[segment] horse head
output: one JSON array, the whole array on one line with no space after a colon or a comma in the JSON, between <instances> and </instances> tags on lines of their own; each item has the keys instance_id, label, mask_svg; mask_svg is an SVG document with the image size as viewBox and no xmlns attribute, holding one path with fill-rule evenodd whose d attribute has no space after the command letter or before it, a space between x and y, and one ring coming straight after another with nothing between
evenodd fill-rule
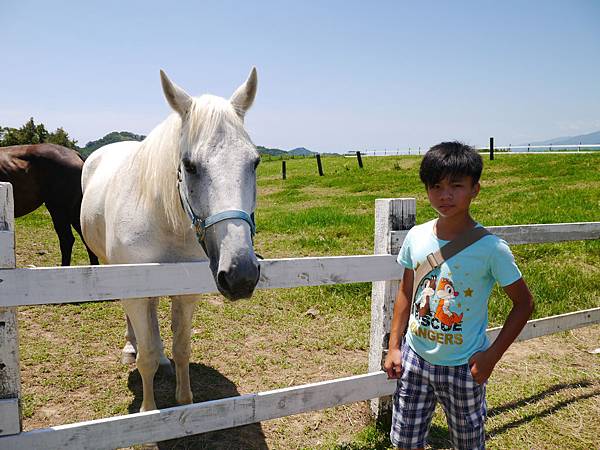
<instances>
[{"instance_id":1,"label":"horse head","mask_svg":"<svg viewBox=\"0 0 600 450\"><path fill-rule=\"evenodd\" d=\"M250 297L259 279L260 267L253 248L254 223L253 216L256 203L256 169L260 160L259 153L243 127L245 113L252 105L257 89L257 70L253 67L247 80L235 92L229 100L209 95L193 98L174 83L161 70L161 80L164 93L169 104L180 117L182 123L179 150L178 186L182 206L195 229L199 242L208 258L217 287L224 296L232 300Z\"/></svg>"}]
</instances>

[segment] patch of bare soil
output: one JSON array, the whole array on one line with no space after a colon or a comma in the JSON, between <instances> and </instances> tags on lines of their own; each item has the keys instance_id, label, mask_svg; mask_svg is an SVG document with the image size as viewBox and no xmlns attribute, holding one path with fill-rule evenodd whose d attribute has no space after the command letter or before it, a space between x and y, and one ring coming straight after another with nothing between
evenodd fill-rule
<instances>
[{"instance_id":1,"label":"patch of bare soil","mask_svg":"<svg viewBox=\"0 0 600 450\"><path fill-rule=\"evenodd\" d=\"M591 352L600 346L600 326L597 325L515 344L509 350L497 367L489 387L491 393L519 389L523 391L521 400L510 402L496 399L491 405L492 416L489 428L491 435L490 447L494 449L494 441L512 427L524 426L519 418L511 419L511 408L518 409L520 404L534 401L526 392L534 391L538 380L550 376L554 381L552 386L543 389L536 402L558 390L576 407L579 398L591 399L594 411L586 410L584 415L597 417L600 410L600 355ZM371 420L367 403L363 402L269 421L258 424L160 443L160 449L276 449L331 448L338 443L347 442ZM322 352L295 348L286 357L285 368L277 367L276 361L262 368L246 371L243 377L236 376L237 368L231 368L228 357L210 367L193 361L191 371L195 401L201 401L268 389L336 378L363 371L366 364L367 352L363 350L350 350ZM31 417L24 420L25 430L91 418L90 397L98 396L99 392L87 385L69 390L67 397L57 396L38 406ZM268 330L261 330L261 334L249 338L243 345L242 353L252 352L248 359L269 355L269 347L265 342L279 340L281 336L269 335ZM91 365L104 367L101 376L105 385L120 384L124 382L117 369L110 374L110 368L118 365L112 357L105 355ZM173 406L174 379L161 375L156 378L161 387L157 391L159 407ZM141 382L136 369L132 367L126 382L130 395L130 413L141 403ZM33 384L27 391L31 395L43 395L44 386L25 374L24 385ZM566 433L575 432L580 423L589 426L584 419L578 418L577 422L564 427ZM551 410L545 417L545 421L558 421ZM515 376L524 384L514 387ZM263 348L255 352L251 348Z\"/></svg>"},{"instance_id":2,"label":"patch of bare soil","mask_svg":"<svg viewBox=\"0 0 600 450\"><path fill-rule=\"evenodd\" d=\"M594 325L560 333L513 344L506 353L500 363L500 367L507 368L520 365L526 360L541 360L538 364L533 365L533 367L549 369L544 364L544 360L548 359L562 361L567 361L578 366L578 360L582 363L588 363L599 362L600 355L592 353L594 349L600 348L600 325ZM600 367L592 365L593 369L600 371Z\"/></svg>"},{"instance_id":3,"label":"patch of bare soil","mask_svg":"<svg viewBox=\"0 0 600 450\"><path fill-rule=\"evenodd\" d=\"M257 188L257 192L261 198L265 197L272 194L281 192L283 189L282 187L270 186L260 186Z\"/></svg>"}]
</instances>

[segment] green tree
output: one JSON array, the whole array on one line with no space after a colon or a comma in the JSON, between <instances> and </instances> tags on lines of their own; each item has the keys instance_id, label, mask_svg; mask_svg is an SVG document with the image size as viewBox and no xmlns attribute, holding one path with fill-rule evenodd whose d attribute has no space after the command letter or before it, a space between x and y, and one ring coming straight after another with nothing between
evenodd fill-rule
<instances>
[{"instance_id":1,"label":"green tree","mask_svg":"<svg viewBox=\"0 0 600 450\"><path fill-rule=\"evenodd\" d=\"M46 142L49 134L44 125L42 124L36 125L33 118L29 118L31 119L22 127L18 131L18 138L21 144L37 144L41 143Z\"/></svg>"},{"instance_id":2,"label":"green tree","mask_svg":"<svg viewBox=\"0 0 600 450\"><path fill-rule=\"evenodd\" d=\"M47 138L46 142L61 145L73 149L77 149L76 142L78 141L69 139L68 133L61 127L58 127L55 132L49 134Z\"/></svg>"},{"instance_id":3,"label":"green tree","mask_svg":"<svg viewBox=\"0 0 600 450\"><path fill-rule=\"evenodd\" d=\"M17 129L7 127L2 129L2 137L0 141L0 146L7 146L18 145L20 142L20 137Z\"/></svg>"},{"instance_id":4,"label":"green tree","mask_svg":"<svg viewBox=\"0 0 600 450\"><path fill-rule=\"evenodd\" d=\"M0 127L0 146L7 146L46 143L47 142L65 146L73 149L77 149L76 145L77 141L70 139L68 133L61 127L57 128L55 132L49 133L43 124L36 125L32 116L21 128Z\"/></svg>"}]
</instances>

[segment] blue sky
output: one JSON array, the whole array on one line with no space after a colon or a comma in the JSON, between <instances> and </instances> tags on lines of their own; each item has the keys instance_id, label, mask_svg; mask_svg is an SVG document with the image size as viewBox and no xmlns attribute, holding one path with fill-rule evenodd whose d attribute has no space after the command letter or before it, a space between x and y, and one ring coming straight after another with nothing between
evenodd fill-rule
<instances>
[{"instance_id":1,"label":"blue sky","mask_svg":"<svg viewBox=\"0 0 600 450\"><path fill-rule=\"evenodd\" d=\"M173 80L193 95L208 93L229 97L255 64L259 77L259 93L245 123L255 144L286 149L302 146L320 152L370 149L425 148L443 140L458 139L474 145L486 145L491 135L499 146L600 131L600 1L423 1L419 2L301 1L178 1L56 1L2 0L0 7L0 125L18 127L32 116L52 130L61 125L82 145L117 129L146 134L170 113L160 88L159 71L162 67Z\"/></svg>"}]
</instances>

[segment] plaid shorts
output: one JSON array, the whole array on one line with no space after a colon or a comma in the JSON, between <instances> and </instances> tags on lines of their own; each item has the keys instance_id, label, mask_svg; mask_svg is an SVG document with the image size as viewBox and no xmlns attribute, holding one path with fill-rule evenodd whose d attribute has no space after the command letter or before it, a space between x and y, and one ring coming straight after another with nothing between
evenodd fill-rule
<instances>
[{"instance_id":1,"label":"plaid shorts","mask_svg":"<svg viewBox=\"0 0 600 450\"><path fill-rule=\"evenodd\" d=\"M402 349L402 371L393 400L393 411L390 438L393 445L400 448L409 449L424 447L437 400L441 403L446 416L454 447L458 449L485 449L484 423L487 411L485 396L485 383L481 386L473 379L468 364L457 366L443 366L431 364L423 359L404 342Z\"/></svg>"}]
</instances>

